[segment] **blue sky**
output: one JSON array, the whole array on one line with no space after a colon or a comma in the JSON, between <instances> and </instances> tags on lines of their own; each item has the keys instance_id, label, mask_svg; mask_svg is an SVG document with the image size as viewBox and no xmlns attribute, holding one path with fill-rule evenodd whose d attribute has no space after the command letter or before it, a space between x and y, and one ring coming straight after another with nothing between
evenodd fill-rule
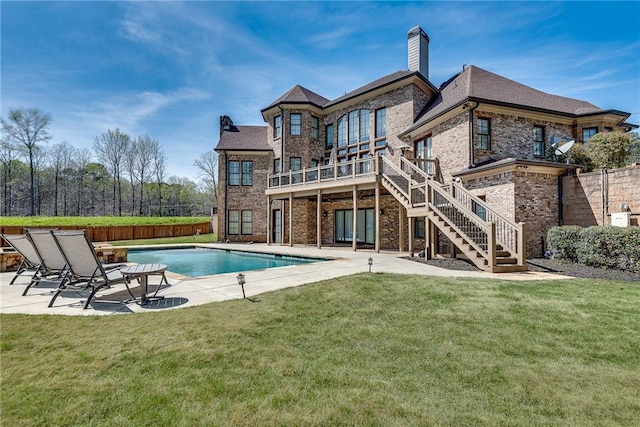
<instances>
[{"instance_id":1,"label":"blue sky","mask_svg":"<svg viewBox=\"0 0 640 427\"><path fill-rule=\"evenodd\" d=\"M472 64L546 92L585 100L605 109L616 109L633 113L629 121L640 125L640 2L210 2L27 2L1 1L1 114L17 107L38 107L53 114L52 143L67 141L76 148L91 148L94 137L116 126L133 136L147 134L161 143L168 158L168 174L196 180L198 173L192 162L219 141L219 115L230 115L236 124L262 125L260 110L298 83L331 100L389 73L407 68L406 33L418 24L430 35L430 80L437 86L461 70L464 64Z\"/></svg>"}]
</instances>

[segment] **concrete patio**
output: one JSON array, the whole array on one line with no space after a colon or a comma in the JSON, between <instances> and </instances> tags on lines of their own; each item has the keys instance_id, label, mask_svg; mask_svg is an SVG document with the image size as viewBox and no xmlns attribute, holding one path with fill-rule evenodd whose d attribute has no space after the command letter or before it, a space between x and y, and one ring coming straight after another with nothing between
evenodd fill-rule
<instances>
[{"instance_id":1,"label":"concrete patio","mask_svg":"<svg viewBox=\"0 0 640 427\"><path fill-rule=\"evenodd\" d=\"M372 272L415 274L426 276L483 278L513 280L567 279L567 276L547 273L533 272L493 274L477 271L457 271L444 269L401 258L409 254L389 251L379 253L369 250L354 251L343 248L318 248L306 246L283 246L260 244L208 244L198 246L255 252L266 252L285 255L327 258L332 260L299 265L243 272L246 280L245 291L247 297L254 297L263 293L368 271L368 259L373 258ZM194 306L219 301L243 298L242 290L236 279L237 273L231 273L191 278L170 272L166 273L170 285L164 287L157 293L165 298L142 306L136 303L104 302L125 300L129 295L122 284L100 292L86 311L82 309L82 302L86 301L87 293L65 292L56 301L52 308L47 307L52 295L53 287L32 287L26 296L21 296L30 276L19 278L14 285L8 285L15 273L0 273L0 313L76 315L107 315L129 313L155 312L159 310ZM150 276L149 281L152 291L160 280L160 276ZM132 291L137 294L137 287Z\"/></svg>"}]
</instances>

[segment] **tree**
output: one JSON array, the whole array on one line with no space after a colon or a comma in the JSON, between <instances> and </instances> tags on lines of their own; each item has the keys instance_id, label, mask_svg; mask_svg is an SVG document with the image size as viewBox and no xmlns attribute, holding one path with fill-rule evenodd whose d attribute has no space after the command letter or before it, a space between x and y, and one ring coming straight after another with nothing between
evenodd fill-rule
<instances>
[{"instance_id":1,"label":"tree","mask_svg":"<svg viewBox=\"0 0 640 427\"><path fill-rule=\"evenodd\" d=\"M11 208L13 204L12 202L13 196L13 166L15 158L17 154L17 147L5 138L0 141L0 158L2 169L2 185L3 189L2 194L3 204L4 208L3 213L4 216L10 216L12 213Z\"/></svg>"},{"instance_id":2,"label":"tree","mask_svg":"<svg viewBox=\"0 0 640 427\"><path fill-rule=\"evenodd\" d=\"M9 111L7 121L0 118L3 133L7 139L20 145L25 151L29 159L30 175L30 215L35 216L35 179L34 156L39 143L44 143L51 139L48 130L52 120L51 115L37 108L17 108Z\"/></svg>"},{"instance_id":3,"label":"tree","mask_svg":"<svg viewBox=\"0 0 640 427\"><path fill-rule=\"evenodd\" d=\"M121 182L123 165L130 148L131 142L131 137L117 128L114 130L109 130L96 138L93 145L99 160L107 166L112 174L113 178L113 214L116 215L116 199L117 201L117 212L120 217L122 214L122 186ZM116 189L117 191L117 200L116 197Z\"/></svg>"},{"instance_id":4,"label":"tree","mask_svg":"<svg viewBox=\"0 0 640 427\"><path fill-rule=\"evenodd\" d=\"M213 200L214 205L217 204L218 195L217 190L217 175L218 157L215 151L212 149L200 155L200 158L194 161L194 165L198 168L205 179L205 183L210 189L213 195L214 201Z\"/></svg>"},{"instance_id":5,"label":"tree","mask_svg":"<svg viewBox=\"0 0 640 427\"><path fill-rule=\"evenodd\" d=\"M162 202L163 204L162 195L162 188L164 177L166 162L166 157L164 151L159 145L154 152L153 157L156 179L158 195L158 215L161 216L163 215Z\"/></svg>"},{"instance_id":6,"label":"tree","mask_svg":"<svg viewBox=\"0 0 640 427\"><path fill-rule=\"evenodd\" d=\"M68 192L67 181L64 171L70 167L75 150L66 140L53 146L51 152L51 165L53 169L54 181L54 216L58 216L59 210L59 199L61 187L65 201Z\"/></svg>"},{"instance_id":7,"label":"tree","mask_svg":"<svg viewBox=\"0 0 640 427\"><path fill-rule=\"evenodd\" d=\"M629 163L632 152L632 148L634 143L634 139L632 134L617 131L611 132L598 133L589 139L587 144L587 153L592 160L595 167L600 169L624 167Z\"/></svg>"}]
</instances>

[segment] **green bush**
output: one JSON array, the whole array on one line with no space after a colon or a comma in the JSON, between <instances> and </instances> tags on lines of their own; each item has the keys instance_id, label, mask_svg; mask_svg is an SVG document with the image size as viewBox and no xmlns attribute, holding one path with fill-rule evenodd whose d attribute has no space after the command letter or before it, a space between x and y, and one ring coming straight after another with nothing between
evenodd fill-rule
<instances>
[{"instance_id":1,"label":"green bush","mask_svg":"<svg viewBox=\"0 0 640 427\"><path fill-rule=\"evenodd\" d=\"M562 226L560 227L552 227L547 234L547 249L551 251L559 258L589 266L600 268L609 268L636 272L640 272L640 227L625 228L605 226L594 226L583 229L577 226Z\"/></svg>"},{"instance_id":2,"label":"green bush","mask_svg":"<svg viewBox=\"0 0 640 427\"><path fill-rule=\"evenodd\" d=\"M582 228L578 226L557 226L551 228L547 233L547 249L553 252L555 257L568 260L573 262L577 262L577 257L576 250Z\"/></svg>"},{"instance_id":3,"label":"green bush","mask_svg":"<svg viewBox=\"0 0 640 427\"><path fill-rule=\"evenodd\" d=\"M576 251L577 261L581 264L601 268L609 268L634 271L640 271L640 228L633 227L628 229L616 227L593 226L583 229L580 233Z\"/></svg>"}]
</instances>

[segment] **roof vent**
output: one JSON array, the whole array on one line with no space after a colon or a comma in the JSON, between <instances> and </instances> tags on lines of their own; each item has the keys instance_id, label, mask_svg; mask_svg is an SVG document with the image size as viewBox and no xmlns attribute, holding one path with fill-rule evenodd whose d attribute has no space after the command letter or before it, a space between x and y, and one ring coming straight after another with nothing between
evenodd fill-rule
<instances>
[{"instance_id":1,"label":"roof vent","mask_svg":"<svg viewBox=\"0 0 640 427\"><path fill-rule=\"evenodd\" d=\"M424 77L428 79L429 65L429 37L420 26L416 26L408 31L407 38L408 36L408 69L411 71L419 71Z\"/></svg>"}]
</instances>

